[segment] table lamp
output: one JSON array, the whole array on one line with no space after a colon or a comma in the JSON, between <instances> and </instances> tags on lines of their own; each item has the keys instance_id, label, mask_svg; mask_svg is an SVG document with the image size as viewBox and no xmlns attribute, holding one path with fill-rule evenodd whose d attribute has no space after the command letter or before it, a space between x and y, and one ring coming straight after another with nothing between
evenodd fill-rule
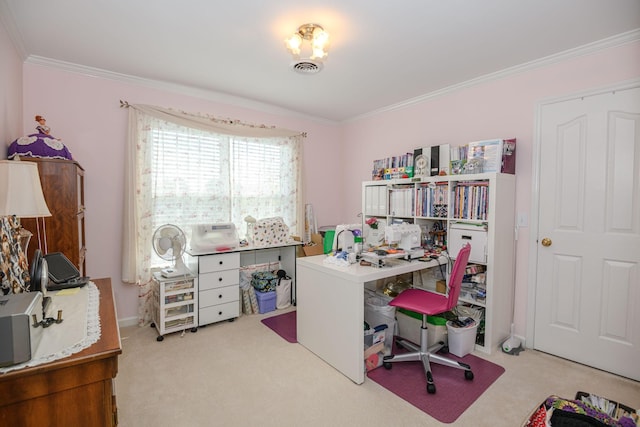
<instances>
[{"instance_id":1,"label":"table lamp","mask_svg":"<svg viewBox=\"0 0 640 427\"><path fill-rule=\"evenodd\" d=\"M0 232L3 241L13 242L17 238L11 235L10 231L12 226L9 217L14 216L21 218L41 218L51 216L44 198L37 165L33 162L14 160L0 160L0 218L2 225ZM19 227L17 239L23 252L25 256L31 233ZM13 268L6 272L2 272L3 276L12 275L14 280L21 281L21 267L13 265ZM14 252L8 256L14 260L19 262L18 251L10 248ZM38 239L40 244L40 228L38 224ZM46 233L44 233L44 219L43 221L43 234L46 242ZM3 251L2 256L7 256Z\"/></svg>"}]
</instances>

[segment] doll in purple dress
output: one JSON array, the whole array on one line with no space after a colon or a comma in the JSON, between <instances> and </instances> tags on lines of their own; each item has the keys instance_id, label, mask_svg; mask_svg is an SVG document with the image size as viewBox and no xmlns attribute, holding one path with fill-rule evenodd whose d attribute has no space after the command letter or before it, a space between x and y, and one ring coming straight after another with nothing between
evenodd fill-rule
<instances>
[{"instance_id":1,"label":"doll in purple dress","mask_svg":"<svg viewBox=\"0 0 640 427\"><path fill-rule=\"evenodd\" d=\"M7 157L9 159L19 156L46 158L53 158L73 160L72 155L60 139L50 135L50 128L46 125L46 121L44 117L40 115L36 115L35 120L39 125L36 127L37 133L22 137L14 141L9 147Z\"/></svg>"}]
</instances>

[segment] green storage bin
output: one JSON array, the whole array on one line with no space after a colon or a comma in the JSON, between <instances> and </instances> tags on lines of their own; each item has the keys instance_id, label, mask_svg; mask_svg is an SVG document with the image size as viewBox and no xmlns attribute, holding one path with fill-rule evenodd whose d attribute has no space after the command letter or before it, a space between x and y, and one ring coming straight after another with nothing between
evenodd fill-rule
<instances>
[{"instance_id":1,"label":"green storage bin","mask_svg":"<svg viewBox=\"0 0 640 427\"><path fill-rule=\"evenodd\" d=\"M446 328L447 319L443 317L437 316L427 316L427 322L433 325L440 326L445 326ZM406 315L419 320L422 321L422 314L415 312L402 308L398 308L396 309Z\"/></svg>"}]
</instances>

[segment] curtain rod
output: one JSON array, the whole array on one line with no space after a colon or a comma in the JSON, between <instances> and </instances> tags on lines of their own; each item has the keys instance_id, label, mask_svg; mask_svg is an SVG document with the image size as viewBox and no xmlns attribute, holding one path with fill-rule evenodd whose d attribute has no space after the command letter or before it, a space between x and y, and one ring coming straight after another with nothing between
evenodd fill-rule
<instances>
[{"instance_id":1,"label":"curtain rod","mask_svg":"<svg viewBox=\"0 0 640 427\"><path fill-rule=\"evenodd\" d=\"M215 122L222 123L229 125L235 125L252 127L253 128L276 129L276 127L274 126L269 127L265 125L255 125L243 122L239 120L227 119L218 119L214 117L208 117L206 118ZM120 108L125 108L136 107L133 105L128 103L128 101L119 100ZM304 138L308 137L307 136L307 132L299 132L299 135ZM152 108L158 108L157 106Z\"/></svg>"}]
</instances>

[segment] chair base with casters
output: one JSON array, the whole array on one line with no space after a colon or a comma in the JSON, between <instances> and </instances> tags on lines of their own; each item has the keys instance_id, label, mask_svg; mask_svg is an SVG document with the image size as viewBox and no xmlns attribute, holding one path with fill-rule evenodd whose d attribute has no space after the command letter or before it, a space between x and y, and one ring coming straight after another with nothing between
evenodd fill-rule
<instances>
[{"instance_id":1,"label":"chair base with casters","mask_svg":"<svg viewBox=\"0 0 640 427\"><path fill-rule=\"evenodd\" d=\"M430 366L431 362L463 370L465 379L472 380L473 374L471 367L467 364L449 359L436 353L445 347L443 342L428 347L427 315L438 315L453 309L457 304L463 276L470 254L471 246L467 244L458 252L449 280L448 296L419 289L408 289L402 292L388 304L422 314L422 322L419 346L402 339L397 340L397 344L412 352L391 355L383 357L383 366L387 369L392 369L392 363L410 361L421 361L427 380L427 392L433 394L436 390Z\"/></svg>"},{"instance_id":2,"label":"chair base with casters","mask_svg":"<svg viewBox=\"0 0 640 427\"><path fill-rule=\"evenodd\" d=\"M441 341L427 348L428 338L427 315L423 313L420 340L420 347L404 339L400 339L396 338L396 345L405 348L412 352L384 356L383 361L384 368L388 369L392 369L392 363L410 361L421 361L427 381L427 392L434 395L436 388L431 371L431 362L462 370L464 370L464 377L468 380L473 380L474 376L472 371L470 365L447 358L437 354L441 350L447 353L448 347Z\"/></svg>"}]
</instances>

